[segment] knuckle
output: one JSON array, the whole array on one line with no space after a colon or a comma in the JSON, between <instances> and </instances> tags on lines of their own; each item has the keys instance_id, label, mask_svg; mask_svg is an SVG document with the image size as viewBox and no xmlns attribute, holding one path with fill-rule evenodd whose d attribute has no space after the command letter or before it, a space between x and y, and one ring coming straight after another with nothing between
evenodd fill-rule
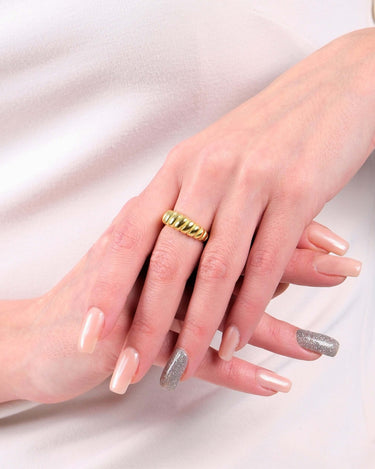
<instances>
[{"instance_id":1,"label":"knuckle","mask_svg":"<svg viewBox=\"0 0 375 469\"><path fill-rule=\"evenodd\" d=\"M247 145L246 150L246 158L242 167L247 171L247 173L256 175L257 177L262 176L267 178L271 175L274 175L276 171L275 163L275 159L279 157L275 150L270 146L268 138L264 137L259 139L257 138L252 141L251 145ZM277 171L280 171L279 167Z\"/></svg>"},{"instance_id":2,"label":"knuckle","mask_svg":"<svg viewBox=\"0 0 375 469\"><path fill-rule=\"evenodd\" d=\"M139 196L135 196L131 198L123 205L123 206L118 214L114 219L114 223L117 223L124 218L130 215L136 210L137 210L139 203Z\"/></svg>"},{"instance_id":3,"label":"knuckle","mask_svg":"<svg viewBox=\"0 0 375 469\"><path fill-rule=\"evenodd\" d=\"M307 195L309 191L308 189L309 185L307 181L295 178L294 179L293 184L286 185L288 184L283 185L280 191L279 198L282 200L289 202L290 205L293 205L302 203L308 198Z\"/></svg>"},{"instance_id":4,"label":"knuckle","mask_svg":"<svg viewBox=\"0 0 375 469\"><path fill-rule=\"evenodd\" d=\"M156 280L169 283L175 278L178 271L178 257L175 252L175 248L171 245L165 243L156 247L153 252L150 259L150 269L153 276Z\"/></svg>"},{"instance_id":5,"label":"knuckle","mask_svg":"<svg viewBox=\"0 0 375 469\"><path fill-rule=\"evenodd\" d=\"M190 319L185 321L184 326L184 334L186 334L186 337L193 338L195 343L199 344L203 342L206 338L207 334L207 329L205 325L201 322L194 318L190 318Z\"/></svg>"},{"instance_id":6,"label":"knuckle","mask_svg":"<svg viewBox=\"0 0 375 469\"><path fill-rule=\"evenodd\" d=\"M314 185L310 178L310 173L305 170L295 170L291 181L289 174L281 180L276 191L276 198L292 207L301 206L305 206L305 202L308 202L311 198L311 194L314 193Z\"/></svg>"},{"instance_id":7,"label":"knuckle","mask_svg":"<svg viewBox=\"0 0 375 469\"><path fill-rule=\"evenodd\" d=\"M116 225L111 235L111 249L116 252L121 252L124 250L130 250L135 248L141 241L143 237L142 229L129 217L126 218Z\"/></svg>"},{"instance_id":8,"label":"knuckle","mask_svg":"<svg viewBox=\"0 0 375 469\"><path fill-rule=\"evenodd\" d=\"M189 140L184 140L173 147L168 153L165 160L165 165L168 166L173 166L177 163L178 163L180 158L188 152L190 151L190 147L188 141Z\"/></svg>"},{"instance_id":9,"label":"knuckle","mask_svg":"<svg viewBox=\"0 0 375 469\"><path fill-rule=\"evenodd\" d=\"M194 163L195 184L202 184L202 179L206 185L208 182L223 182L228 179L228 175L232 174L234 169L238 163L239 148L240 148L238 132L235 135L229 134L208 143L204 145L196 155Z\"/></svg>"},{"instance_id":10,"label":"knuckle","mask_svg":"<svg viewBox=\"0 0 375 469\"><path fill-rule=\"evenodd\" d=\"M316 194L314 186L307 176L301 176L296 175L291 183L290 179L280 184L274 194L274 200L283 211L295 213L297 217L304 220L308 224L317 212L318 214L324 205L318 195L313 196L310 194Z\"/></svg>"},{"instance_id":11,"label":"knuckle","mask_svg":"<svg viewBox=\"0 0 375 469\"><path fill-rule=\"evenodd\" d=\"M263 276L272 274L274 270L275 264L275 254L272 250L261 248L263 249L257 249L252 251L249 256L249 260L248 260L250 268L253 273L262 273Z\"/></svg>"},{"instance_id":12,"label":"knuckle","mask_svg":"<svg viewBox=\"0 0 375 469\"><path fill-rule=\"evenodd\" d=\"M227 278L228 270L228 262L224 258L224 256L215 252L209 252L202 255L201 262L199 268L199 277L204 280L209 280L214 279L222 280Z\"/></svg>"},{"instance_id":13,"label":"knuckle","mask_svg":"<svg viewBox=\"0 0 375 469\"><path fill-rule=\"evenodd\" d=\"M271 343L278 343L282 342L282 332L281 323L275 320L271 321L268 327L268 335Z\"/></svg>"},{"instance_id":14,"label":"knuckle","mask_svg":"<svg viewBox=\"0 0 375 469\"><path fill-rule=\"evenodd\" d=\"M137 317L135 317L133 321L132 328L134 332L135 332L137 336L142 336L149 339L152 338L156 336L158 331L157 324L153 321L148 318L148 317L142 315Z\"/></svg>"},{"instance_id":15,"label":"knuckle","mask_svg":"<svg viewBox=\"0 0 375 469\"><path fill-rule=\"evenodd\" d=\"M233 360L229 360L231 361L223 362L224 367L224 373L226 377L226 380L230 383L236 383L238 380L238 370Z\"/></svg>"},{"instance_id":16,"label":"knuckle","mask_svg":"<svg viewBox=\"0 0 375 469\"><path fill-rule=\"evenodd\" d=\"M208 144L199 152L199 162L198 169L200 173L204 173L205 177L211 177L216 178L223 177L227 177L231 171L234 163L233 154L235 150L232 143L226 139L222 138Z\"/></svg>"}]
</instances>

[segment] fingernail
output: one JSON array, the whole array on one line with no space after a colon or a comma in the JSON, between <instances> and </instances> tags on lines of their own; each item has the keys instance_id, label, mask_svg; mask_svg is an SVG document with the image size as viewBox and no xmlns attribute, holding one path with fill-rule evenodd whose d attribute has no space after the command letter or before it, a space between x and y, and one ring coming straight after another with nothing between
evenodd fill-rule
<instances>
[{"instance_id":1,"label":"fingernail","mask_svg":"<svg viewBox=\"0 0 375 469\"><path fill-rule=\"evenodd\" d=\"M335 275L347 277L355 277L359 276L361 270L362 264L360 261L354 259L348 258L343 258L330 255L322 255L315 258L314 262L314 266L317 271L324 274L329 275Z\"/></svg>"},{"instance_id":2,"label":"fingernail","mask_svg":"<svg viewBox=\"0 0 375 469\"><path fill-rule=\"evenodd\" d=\"M235 326L229 326L225 331L223 335L220 347L218 354L221 359L227 361L231 360L236 349L240 341L240 334L238 328Z\"/></svg>"},{"instance_id":3,"label":"fingernail","mask_svg":"<svg viewBox=\"0 0 375 469\"><path fill-rule=\"evenodd\" d=\"M126 392L129 385L133 377L137 370L139 363L139 354L135 349L131 347L126 347L121 353L116 364L116 366L110 382L110 390L115 393L119 394L123 394Z\"/></svg>"},{"instance_id":4,"label":"fingernail","mask_svg":"<svg viewBox=\"0 0 375 469\"><path fill-rule=\"evenodd\" d=\"M325 227L313 225L309 230L308 235L310 242L320 248L324 249L329 252L339 255L344 255L347 251L349 247L349 243L345 240L327 228Z\"/></svg>"},{"instance_id":5,"label":"fingernail","mask_svg":"<svg viewBox=\"0 0 375 469\"><path fill-rule=\"evenodd\" d=\"M256 370L256 379L259 385L268 390L279 392L284 392L286 393L290 391L292 384L290 380L274 373L270 371L264 370Z\"/></svg>"},{"instance_id":6,"label":"fingernail","mask_svg":"<svg viewBox=\"0 0 375 469\"><path fill-rule=\"evenodd\" d=\"M78 345L78 351L86 353L93 353L94 350L99 337L104 326L104 321L105 317L103 312L99 309L93 306L88 312L82 327L79 338Z\"/></svg>"},{"instance_id":7,"label":"fingernail","mask_svg":"<svg viewBox=\"0 0 375 469\"><path fill-rule=\"evenodd\" d=\"M321 354L333 357L337 354L339 347L339 342L333 338L329 336L322 334L306 330L298 329L296 333L296 339L299 345L305 349L312 351L317 352Z\"/></svg>"},{"instance_id":8,"label":"fingernail","mask_svg":"<svg viewBox=\"0 0 375 469\"><path fill-rule=\"evenodd\" d=\"M177 386L187 366L188 362L188 357L186 351L178 347L171 356L168 362L164 368L160 380L160 385L164 388L168 390L174 390Z\"/></svg>"}]
</instances>

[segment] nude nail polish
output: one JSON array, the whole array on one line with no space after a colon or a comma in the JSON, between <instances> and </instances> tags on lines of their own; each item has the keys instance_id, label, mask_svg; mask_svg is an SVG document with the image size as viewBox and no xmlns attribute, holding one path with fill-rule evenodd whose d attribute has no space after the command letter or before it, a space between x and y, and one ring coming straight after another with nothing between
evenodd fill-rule
<instances>
[{"instance_id":1,"label":"nude nail polish","mask_svg":"<svg viewBox=\"0 0 375 469\"><path fill-rule=\"evenodd\" d=\"M93 353L97 343L99 337L103 329L104 325L105 317L103 312L99 309L95 307L90 308L84 321L82 327L79 338L78 345L78 351L85 353Z\"/></svg>"},{"instance_id":2,"label":"nude nail polish","mask_svg":"<svg viewBox=\"0 0 375 469\"><path fill-rule=\"evenodd\" d=\"M113 374L111 379L110 386L110 390L115 393L120 394L124 394L127 390L130 383L133 377L137 370L139 363L139 354L135 349L131 347L126 347L121 353L119 357Z\"/></svg>"},{"instance_id":3,"label":"nude nail polish","mask_svg":"<svg viewBox=\"0 0 375 469\"><path fill-rule=\"evenodd\" d=\"M290 391L292 384L290 380L267 370L257 370L255 376L256 374L256 379L259 385L265 389L277 392L282 392L286 393Z\"/></svg>"},{"instance_id":4,"label":"nude nail polish","mask_svg":"<svg viewBox=\"0 0 375 469\"><path fill-rule=\"evenodd\" d=\"M311 243L320 248L338 255L344 255L349 248L349 243L345 240L337 235L326 227L312 225L308 232L308 237Z\"/></svg>"},{"instance_id":5,"label":"nude nail polish","mask_svg":"<svg viewBox=\"0 0 375 469\"><path fill-rule=\"evenodd\" d=\"M186 352L181 348L177 348L171 356L169 360L163 370L160 380L160 385L164 388L168 390L174 390L177 386L187 366L188 362L188 357Z\"/></svg>"},{"instance_id":6,"label":"nude nail polish","mask_svg":"<svg viewBox=\"0 0 375 469\"><path fill-rule=\"evenodd\" d=\"M220 347L218 354L221 359L227 361L231 360L236 349L240 341L240 334L238 328L235 326L229 326L225 331L223 335Z\"/></svg>"},{"instance_id":7,"label":"nude nail polish","mask_svg":"<svg viewBox=\"0 0 375 469\"><path fill-rule=\"evenodd\" d=\"M360 261L353 259L349 258L345 258L329 255L323 255L315 258L314 262L314 266L317 271L323 274L330 275L334 275L346 277L355 277L359 276L361 270L362 264Z\"/></svg>"},{"instance_id":8,"label":"nude nail polish","mask_svg":"<svg viewBox=\"0 0 375 469\"><path fill-rule=\"evenodd\" d=\"M311 331L299 329L296 333L296 339L299 345L305 349L329 356L333 357L337 354L339 347L339 342L333 338L329 336L323 334L317 333Z\"/></svg>"}]
</instances>

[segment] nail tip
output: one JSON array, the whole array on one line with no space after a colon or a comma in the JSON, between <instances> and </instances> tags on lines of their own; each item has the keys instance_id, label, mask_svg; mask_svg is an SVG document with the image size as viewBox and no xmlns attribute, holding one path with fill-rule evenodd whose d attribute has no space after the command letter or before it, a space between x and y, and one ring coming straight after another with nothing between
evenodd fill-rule
<instances>
[{"instance_id":1,"label":"nail tip","mask_svg":"<svg viewBox=\"0 0 375 469\"><path fill-rule=\"evenodd\" d=\"M127 390L117 390L113 388L109 387L111 388L109 388L111 392L119 395L123 395L125 394Z\"/></svg>"},{"instance_id":2,"label":"nail tip","mask_svg":"<svg viewBox=\"0 0 375 469\"><path fill-rule=\"evenodd\" d=\"M174 391L176 389L177 385L178 384L173 385L169 385L169 384L165 382L165 380L160 379L160 385L164 390L169 391Z\"/></svg>"},{"instance_id":3,"label":"nail tip","mask_svg":"<svg viewBox=\"0 0 375 469\"><path fill-rule=\"evenodd\" d=\"M340 345L338 341L334 339L332 339L332 345L331 349L327 350L327 354L326 355L331 357L335 357L339 351Z\"/></svg>"}]
</instances>

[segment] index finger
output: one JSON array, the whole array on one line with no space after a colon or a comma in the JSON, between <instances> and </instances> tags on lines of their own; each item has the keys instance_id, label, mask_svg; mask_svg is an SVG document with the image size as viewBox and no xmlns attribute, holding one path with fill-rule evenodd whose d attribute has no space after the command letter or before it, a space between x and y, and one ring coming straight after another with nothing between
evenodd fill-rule
<instances>
[{"instance_id":1,"label":"index finger","mask_svg":"<svg viewBox=\"0 0 375 469\"><path fill-rule=\"evenodd\" d=\"M142 194L127 202L115 220L107 235L109 239L107 243L102 265L91 293L88 310L83 322L78 345L78 349L83 352L92 353L95 347L97 340L103 338L111 332L123 308L127 298L147 258L151 252L162 227L161 214L165 212L165 207L173 206L178 194L178 182L170 168L163 166Z\"/></svg>"}]
</instances>

